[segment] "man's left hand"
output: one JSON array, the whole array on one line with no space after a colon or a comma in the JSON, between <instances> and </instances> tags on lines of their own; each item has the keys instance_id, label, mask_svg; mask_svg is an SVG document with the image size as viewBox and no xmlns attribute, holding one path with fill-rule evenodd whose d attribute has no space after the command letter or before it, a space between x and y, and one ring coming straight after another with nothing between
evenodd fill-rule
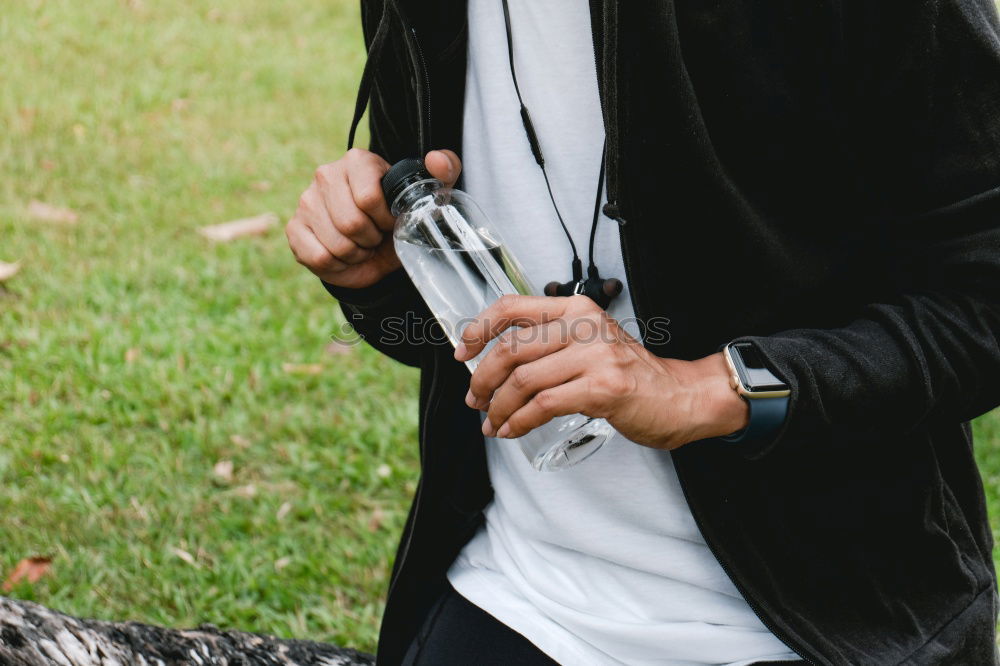
<instances>
[{"instance_id":1,"label":"man's left hand","mask_svg":"<svg viewBox=\"0 0 1000 666\"><path fill-rule=\"evenodd\" d=\"M501 336L473 373L467 404L488 413L482 429L486 436L517 438L559 416L577 413L604 418L629 440L655 448L672 449L695 440L727 435L747 426L748 406L729 385L729 375L721 352L692 362L654 356L586 296L561 297L505 296L482 312L479 317L465 328L454 356L464 362L478 356L492 339Z\"/></svg>"}]
</instances>

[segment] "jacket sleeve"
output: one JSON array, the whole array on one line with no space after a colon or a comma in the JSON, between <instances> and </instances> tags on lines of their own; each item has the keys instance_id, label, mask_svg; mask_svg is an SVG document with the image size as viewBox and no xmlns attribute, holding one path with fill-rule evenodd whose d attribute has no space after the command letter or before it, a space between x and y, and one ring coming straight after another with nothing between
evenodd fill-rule
<instances>
[{"instance_id":1,"label":"jacket sleeve","mask_svg":"<svg viewBox=\"0 0 1000 666\"><path fill-rule=\"evenodd\" d=\"M801 329L750 337L779 376L791 385L791 406L785 424L773 442L743 452L754 459L779 448L807 446L908 431L929 422L965 422L1000 404L1000 77L1000 26L993 0L909 0L905 2L861 3L863 18L850 45L868 67L858 70L869 106L864 119L873 129L860 148L890 178L868 173L871 188L880 188L883 181L894 183L878 195L886 204L880 232L888 235L893 289L888 296L859 310L851 322L837 329Z\"/></svg>"},{"instance_id":2,"label":"jacket sleeve","mask_svg":"<svg viewBox=\"0 0 1000 666\"><path fill-rule=\"evenodd\" d=\"M363 340L379 351L404 364L416 367L420 365L421 348L427 343L427 325L434 321L422 299L403 269L399 269L374 285L361 289L346 289L322 282L328 292L337 299L347 321Z\"/></svg>"}]
</instances>

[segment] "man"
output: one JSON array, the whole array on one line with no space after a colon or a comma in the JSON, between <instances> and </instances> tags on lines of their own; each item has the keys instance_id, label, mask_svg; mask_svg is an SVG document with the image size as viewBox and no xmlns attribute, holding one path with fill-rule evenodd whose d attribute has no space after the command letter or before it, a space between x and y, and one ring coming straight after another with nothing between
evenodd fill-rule
<instances>
[{"instance_id":1,"label":"man","mask_svg":"<svg viewBox=\"0 0 1000 666\"><path fill-rule=\"evenodd\" d=\"M370 58L360 97L371 91L371 152L354 150L318 171L286 230L295 256L322 279L369 344L421 370L421 479L393 571L379 645L379 663L757 664L801 660L817 664L996 664L997 599L992 540L967 421L1000 404L1000 25L992 0L639 3L511 0L507 22L501 0L361 3ZM605 165L593 264L627 285L606 314L585 298L507 298L467 328L460 346L410 339L400 345L386 318L430 316L391 249L392 217L378 183L390 164L436 147L424 160L432 176L465 187L502 229L533 282L570 279L571 239L585 248L597 172ZM511 440L556 415L575 412L606 418L620 433L588 460L558 473L533 472ZM742 392L732 389L730 363L765 366L780 391L747 391L746 368L736 368ZM567 326L586 321L610 335L540 341L539 328L557 321ZM504 334L470 379L462 364L513 320L523 327ZM528 107L545 161L545 180L521 123L519 98ZM669 320L669 335L629 341L645 332L626 323L634 315L640 324Z\"/></svg>"}]
</instances>

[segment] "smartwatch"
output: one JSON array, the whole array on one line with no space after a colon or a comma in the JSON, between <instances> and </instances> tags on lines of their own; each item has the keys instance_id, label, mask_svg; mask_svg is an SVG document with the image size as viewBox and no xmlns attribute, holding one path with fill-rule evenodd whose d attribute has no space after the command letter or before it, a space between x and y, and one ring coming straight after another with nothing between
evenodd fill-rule
<instances>
[{"instance_id":1,"label":"smartwatch","mask_svg":"<svg viewBox=\"0 0 1000 666\"><path fill-rule=\"evenodd\" d=\"M730 375L730 385L748 403L750 416L748 425L743 429L731 435L719 438L723 441L735 443L756 443L771 439L777 432L783 423L787 414L790 392L790 387L776 376L764 363L761 355L752 342L734 342L725 346L723 351Z\"/></svg>"}]
</instances>

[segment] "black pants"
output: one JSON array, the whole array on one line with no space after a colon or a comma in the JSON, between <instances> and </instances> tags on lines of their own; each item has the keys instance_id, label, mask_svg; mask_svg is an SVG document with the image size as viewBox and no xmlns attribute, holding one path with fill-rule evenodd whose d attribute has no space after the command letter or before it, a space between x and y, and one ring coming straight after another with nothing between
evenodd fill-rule
<instances>
[{"instance_id":1,"label":"black pants","mask_svg":"<svg viewBox=\"0 0 1000 666\"><path fill-rule=\"evenodd\" d=\"M404 661L404 666L551 666L559 665L525 638L461 596L449 585L442 597L432 609L422 629L411 645ZM753 666L793 666L807 663L803 661L784 661L780 662L759 662Z\"/></svg>"},{"instance_id":2,"label":"black pants","mask_svg":"<svg viewBox=\"0 0 1000 666\"><path fill-rule=\"evenodd\" d=\"M543 653L528 640L461 596L449 585L443 596L432 609L422 629L411 645L404 661L404 666L514 666L559 666L556 662Z\"/></svg>"}]
</instances>

